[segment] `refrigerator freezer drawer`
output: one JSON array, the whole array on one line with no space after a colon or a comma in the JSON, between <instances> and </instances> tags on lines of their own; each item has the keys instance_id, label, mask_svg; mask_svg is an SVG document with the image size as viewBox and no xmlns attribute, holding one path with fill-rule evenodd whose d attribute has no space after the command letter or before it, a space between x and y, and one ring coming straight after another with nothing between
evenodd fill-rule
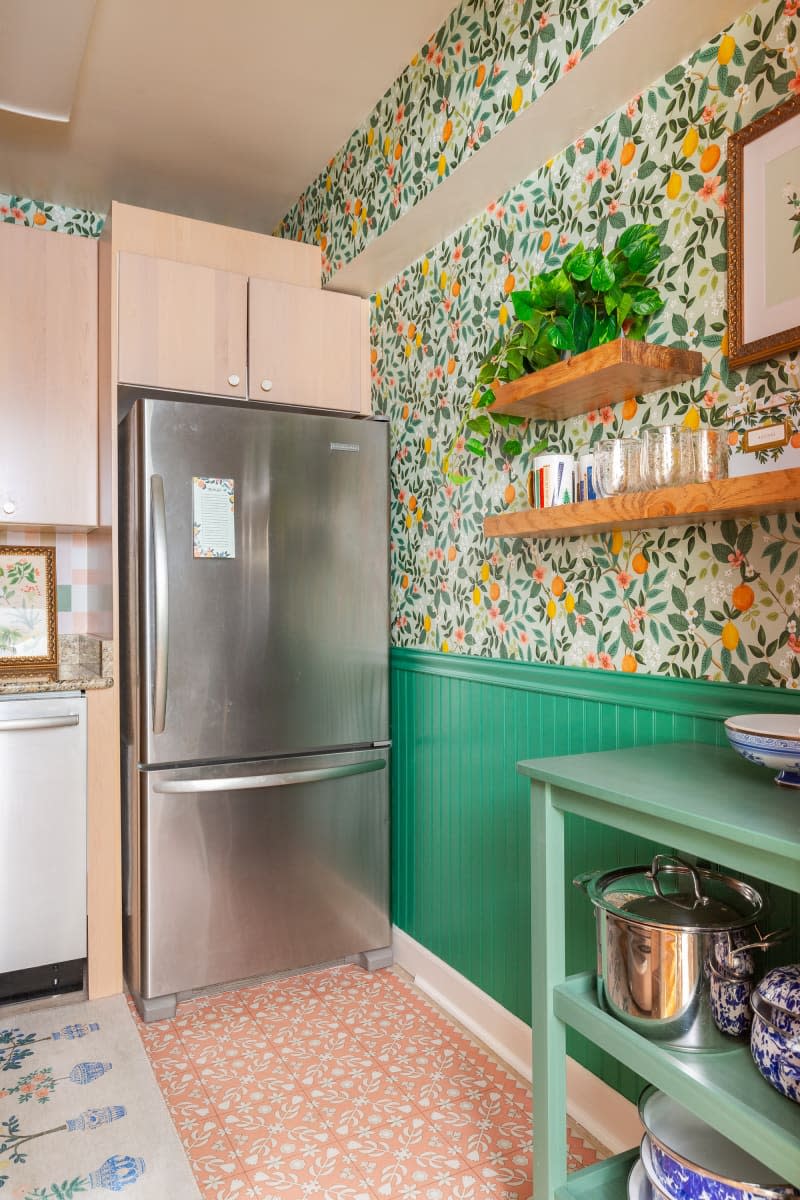
<instances>
[{"instance_id":1,"label":"refrigerator freezer drawer","mask_svg":"<svg viewBox=\"0 0 800 1200\"><path fill-rule=\"evenodd\" d=\"M0 700L0 835L4 844L0 874L0 974L85 958L87 945L86 912L86 736L85 699L80 696Z\"/></svg>"},{"instance_id":2,"label":"refrigerator freezer drawer","mask_svg":"<svg viewBox=\"0 0 800 1200\"><path fill-rule=\"evenodd\" d=\"M140 995L149 998L327 961L390 943L388 837L388 750L370 750L140 773L139 820L131 835L139 844L140 887L133 889L135 937L130 938L129 982Z\"/></svg>"}]
</instances>

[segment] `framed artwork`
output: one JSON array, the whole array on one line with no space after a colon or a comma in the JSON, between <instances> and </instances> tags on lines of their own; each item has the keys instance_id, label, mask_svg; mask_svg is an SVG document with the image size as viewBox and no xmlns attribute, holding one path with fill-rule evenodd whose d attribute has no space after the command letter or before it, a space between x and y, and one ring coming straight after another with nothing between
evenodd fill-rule
<instances>
[{"instance_id":1,"label":"framed artwork","mask_svg":"<svg viewBox=\"0 0 800 1200\"><path fill-rule=\"evenodd\" d=\"M52 547L0 546L0 678L28 674L53 677L57 674L58 660L55 551Z\"/></svg>"},{"instance_id":2,"label":"framed artwork","mask_svg":"<svg viewBox=\"0 0 800 1200\"><path fill-rule=\"evenodd\" d=\"M728 137L728 287L729 363L736 368L800 346L800 94Z\"/></svg>"}]
</instances>

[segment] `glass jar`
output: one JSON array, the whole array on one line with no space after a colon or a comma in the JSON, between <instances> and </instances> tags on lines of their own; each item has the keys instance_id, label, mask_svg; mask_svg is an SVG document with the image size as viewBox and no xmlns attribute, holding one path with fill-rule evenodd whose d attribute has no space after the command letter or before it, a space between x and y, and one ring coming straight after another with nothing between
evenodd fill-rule
<instances>
[{"instance_id":1,"label":"glass jar","mask_svg":"<svg viewBox=\"0 0 800 1200\"><path fill-rule=\"evenodd\" d=\"M693 433L694 453L694 478L696 482L708 482L728 478L729 447L725 431L702 427Z\"/></svg>"},{"instance_id":2,"label":"glass jar","mask_svg":"<svg viewBox=\"0 0 800 1200\"><path fill-rule=\"evenodd\" d=\"M608 439L597 444L594 453L595 457L594 468L595 487L599 497L606 498L619 494L623 491L624 477L624 463L622 443L622 439Z\"/></svg>"},{"instance_id":3,"label":"glass jar","mask_svg":"<svg viewBox=\"0 0 800 1200\"><path fill-rule=\"evenodd\" d=\"M648 489L672 486L680 486L693 482L695 475L693 432L683 426L665 425L658 427L648 427L643 430L641 445L641 470L643 486Z\"/></svg>"}]
</instances>

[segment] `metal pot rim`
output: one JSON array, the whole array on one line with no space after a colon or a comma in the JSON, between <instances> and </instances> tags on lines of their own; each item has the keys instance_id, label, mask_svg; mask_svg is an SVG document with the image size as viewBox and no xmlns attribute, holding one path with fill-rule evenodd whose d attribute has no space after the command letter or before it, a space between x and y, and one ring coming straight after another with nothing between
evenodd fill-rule
<instances>
[{"instance_id":1,"label":"metal pot rim","mask_svg":"<svg viewBox=\"0 0 800 1200\"><path fill-rule=\"evenodd\" d=\"M611 883L623 880L626 876L643 874L648 868L637 865L617 868L611 871L594 871L578 877L573 881L577 886L584 887L587 895L594 906L620 919L651 928L690 934L724 932L748 929L756 923L764 911L764 899L758 891L742 881L718 872L701 869L697 870L700 877L721 882L745 898L754 907L751 916L737 915L736 920L715 926L672 923L653 919L618 907L608 901L603 893Z\"/></svg>"},{"instance_id":2,"label":"metal pot rim","mask_svg":"<svg viewBox=\"0 0 800 1200\"><path fill-rule=\"evenodd\" d=\"M650 1085L644 1089L639 1098L638 1109L640 1119L647 1132L645 1136L666 1155L696 1175L740 1191L747 1191L764 1200L796 1200L800 1194L792 1184L779 1184L773 1187L764 1187L757 1184L720 1175L689 1160L667 1145L654 1134L644 1119L644 1108L646 1099L658 1090L654 1086Z\"/></svg>"}]
</instances>

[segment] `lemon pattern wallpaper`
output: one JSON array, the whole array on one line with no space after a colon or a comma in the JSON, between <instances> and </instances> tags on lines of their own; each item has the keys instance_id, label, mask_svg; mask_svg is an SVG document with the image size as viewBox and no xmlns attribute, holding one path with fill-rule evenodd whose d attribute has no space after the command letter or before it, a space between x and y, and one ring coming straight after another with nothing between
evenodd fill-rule
<instances>
[{"instance_id":1,"label":"lemon pattern wallpaper","mask_svg":"<svg viewBox=\"0 0 800 1200\"><path fill-rule=\"evenodd\" d=\"M511 315L507 295L537 271L554 267L579 239L612 244L626 224L649 220L661 230L666 252L659 282L668 303L649 328L649 340L702 350L706 364L702 377L678 389L596 411L559 425L538 424L527 431L527 445L545 436L551 450L577 451L605 436L631 432L645 423L682 422L692 427L725 425L728 403L800 388L800 355L793 354L734 373L726 360L726 137L800 89L798 0L765 0L659 80L382 288L372 301L372 376L376 408L390 415L393 430L392 559L393 640L398 646L634 672L800 687L800 515L535 542L483 539L483 515L525 505L526 457L504 462L498 439L484 462L456 451L452 461L471 479L460 487L447 483L441 467L473 389L478 363ZM481 40L460 49L465 85L476 87L476 56L494 73L492 55ZM448 39L465 37L461 25L451 20L431 43L445 70L455 52ZM417 111L418 142L406 146L412 156L430 147L428 125ZM530 5L502 5L532 27L538 18ZM372 160L372 144L362 136L362 163L351 166L356 174ZM513 108L515 76L506 75L502 89ZM426 96L429 109L440 111L438 86ZM384 138L390 123L384 111L374 136ZM491 117L471 110L472 128ZM800 425L800 405L793 406L795 429ZM500 60L506 44L498 34Z\"/></svg>"}]
</instances>

